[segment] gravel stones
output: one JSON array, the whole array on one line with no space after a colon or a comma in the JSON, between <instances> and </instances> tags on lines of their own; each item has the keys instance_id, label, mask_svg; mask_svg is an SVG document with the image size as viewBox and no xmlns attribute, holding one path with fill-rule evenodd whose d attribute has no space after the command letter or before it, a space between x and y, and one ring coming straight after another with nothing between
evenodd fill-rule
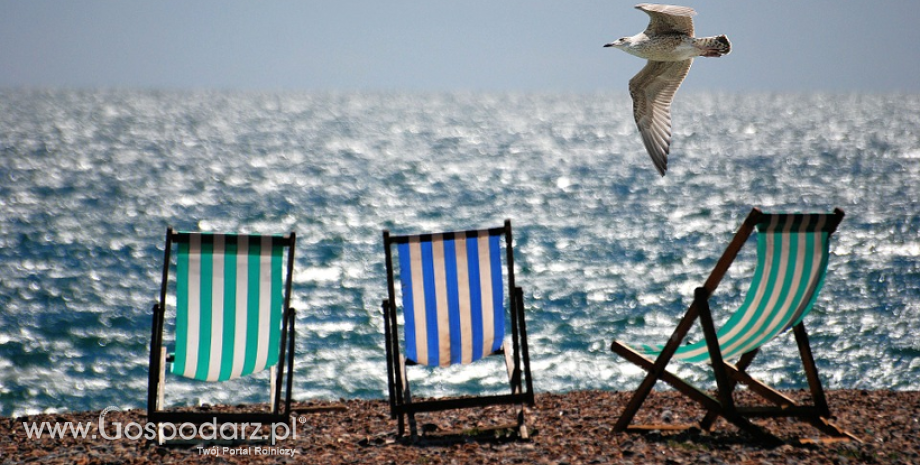
<instances>
[{"instance_id":1,"label":"gravel stones","mask_svg":"<svg viewBox=\"0 0 920 465\"><path fill-rule=\"evenodd\" d=\"M0 418L0 464L11 463L145 464L150 463L247 463L260 459L278 463L370 464L471 464L475 463L579 465L615 463L654 464L806 464L920 463L920 392L838 390L827 392L835 423L865 440L863 444L848 442L800 446L763 447L721 419L712 431L655 431L644 434L614 434L611 428L631 392L583 391L555 394L537 394L536 407L527 412L532 438L522 441L511 431L499 427L513 422L513 413L508 406L418 415L419 425L426 425L429 435L419 438L395 438L396 422L390 419L386 400L344 400L347 410L318 413L297 413L293 420L297 436L279 440L274 446L264 441L217 444L192 441L188 444L163 446L143 438L104 439L99 430L99 412L59 413L16 418ZM703 412L674 391L655 391L638 414L637 422L659 422L665 417L675 424L700 419ZM24 424L39 425L43 422L63 424L69 422L89 425L84 437L51 437L46 429L42 437L30 437ZM819 437L820 433L810 426L786 419L757 421L780 438ZM144 410L110 411L105 418L106 436L112 437L116 421L125 428L122 433L137 432L141 429L125 427L130 423L147 424ZM295 403L294 409L340 402ZM795 390L788 395L802 400L808 393ZM752 400L742 391L737 398L741 403ZM226 408L212 405L212 411Z\"/></svg>"}]
</instances>

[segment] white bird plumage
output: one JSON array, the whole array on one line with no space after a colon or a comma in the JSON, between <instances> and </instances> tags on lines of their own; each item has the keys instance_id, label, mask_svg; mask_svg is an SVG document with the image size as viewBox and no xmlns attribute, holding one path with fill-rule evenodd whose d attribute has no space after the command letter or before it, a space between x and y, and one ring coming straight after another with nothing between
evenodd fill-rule
<instances>
[{"instance_id":1,"label":"white bird plumage","mask_svg":"<svg viewBox=\"0 0 920 465\"><path fill-rule=\"evenodd\" d=\"M692 17L696 12L692 8L672 5L640 4L634 7L650 15L650 22L644 31L634 36L621 38L603 46L617 48L635 56L648 59L646 66L629 81L629 89L633 104L634 117L644 144L656 168L663 177L666 173L671 141L671 122L670 107L676 92L688 73L694 58L699 56L710 57L719 57L730 53L732 46L725 35L695 39Z\"/></svg>"}]
</instances>

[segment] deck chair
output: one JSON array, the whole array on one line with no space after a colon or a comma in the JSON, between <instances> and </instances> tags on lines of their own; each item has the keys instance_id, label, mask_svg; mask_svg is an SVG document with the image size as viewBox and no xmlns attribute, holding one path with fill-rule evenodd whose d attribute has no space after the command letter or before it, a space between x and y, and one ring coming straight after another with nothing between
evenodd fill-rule
<instances>
[{"instance_id":1,"label":"deck chair","mask_svg":"<svg viewBox=\"0 0 920 465\"><path fill-rule=\"evenodd\" d=\"M517 406L517 431L521 438L528 437L524 405L533 406L534 399L527 342L522 289L515 286L511 222L507 219L503 227L472 231L411 235L391 235L388 230L383 232L389 298L383 301L383 308L391 417L398 419L398 435L404 435L407 417L412 437L418 436L415 413L506 404ZM509 394L454 398L441 398L418 401L412 400L406 366L415 365L438 367L471 363L491 355L504 355L509 385ZM503 284L501 236L505 239L507 287ZM395 282L400 282L402 305L397 305ZM510 348L506 336L506 317L510 313ZM397 315L400 311L403 317L403 332L399 331Z\"/></svg>"},{"instance_id":2,"label":"deck chair","mask_svg":"<svg viewBox=\"0 0 920 465\"><path fill-rule=\"evenodd\" d=\"M170 422L176 425L183 423L259 423L273 425L290 422L295 312L290 306L294 253L296 236L293 232L287 235L249 235L178 232L168 227L161 289L158 303L154 303L148 389L148 420L154 423ZM203 382L220 382L255 374L266 369L272 369L269 411L195 412L163 410L166 363L171 362L171 373ZM164 329L171 256L175 247L176 253L174 352L167 354Z\"/></svg>"},{"instance_id":3,"label":"deck chair","mask_svg":"<svg viewBox=\"0 0 920 465\"><path fill-rule=\"evenodd\" d=\"M807 422L835 439L859 439L828 421L830 413L812 354L803 320L813 306L824 281L827 268L830 238L845 215L840 208L829 214L766 214L755 208L747 217L703 286L695 290L694 300L667 343L662 346L632 346L620 341L613 341L611 350L649 372L619 417L614 431L661 429L677 429L666 425L629 426L635 415L657 381L662 380L700 404L708 412L698 426L709 431L718 417L722 417L739 428L768 443L779 444L781 440L751 421L752 418L791 417ZM813 401L813 405L803 405L752 377L746 371L763 345L790 328L794 334ZM714 326L709 299L748 238L757 230L757 263L750 287L742 304L717 331ZM711 364L717 387L715 398L665 369L671 360ZM773 405L744 407L736 405L732 393L739 382ZM694 343L682 344L697 318L701 324L704 340ZM727 361L738 359L733 365Z\"/></svg>"}]
</instances>

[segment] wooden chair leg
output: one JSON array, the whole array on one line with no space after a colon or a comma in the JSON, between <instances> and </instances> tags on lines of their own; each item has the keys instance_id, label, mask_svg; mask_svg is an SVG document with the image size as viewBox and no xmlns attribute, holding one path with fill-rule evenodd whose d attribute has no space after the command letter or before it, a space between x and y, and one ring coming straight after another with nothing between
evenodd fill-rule
<instances>
[{"instance_id":1,"label":"wooden chair leg","mask_svg":"<svg viewBox=\"0 0 920 465\"><path fill-rule=\"evenodd\" d=\"M722 406L722 410L734 411L734 403L732 393L734 385L730 381L725 369L720 346L712 317L711 311L708 300L708 293L705 288L700 287L695 289L694 296L694 304L699 310L699 317L706 343L712 367L718 390L718 398Z\"/></svg>"},{"instance_id":2,"label":"wooden chair leg","mask_svg":"<svg viewBox=\"0 0 920 465\"><path fill-rule=\"evenodd\" d=\"M641 384L634 392L629 402L620 415L614 427L614 431L621 432L626 431L641 406L651 391L658 379L658 375L650 370ZM619 353L618 349L629 349L619 344L618 342L614 341L611 348L615 352Z\"/></svg>"},{"instance_id":3,"label":"wooden chair leg","mask_svg":"<svg viewBox=\"0 0 920 465\"><path fill-rule=\"evenodd\" d=\"M830 412L814 359L811 351L808 336L804 324L800 323L793 327L793 330L803 364L807 380L809 384L815 407L821 412L821 416L826 417L830 417Z\"/></svg>"},{"instance_id":4,"label":"wooden chair leg","mask_svg":"<svg viewBox=\"0 0 920 465\"><path fill-rule=\"evenodd\" d=\"M820 415L818 418L809 418L810 422L817 428L832 436L862 442L860 438L830 422L830 411L825 394L810 347L808 336L804 324L801 322L793 327L793 330L800 353L806 375L810 388L814 404Z\"/></svg>"},{"instance_id":5,"label":"wooden chair leg","mask_svg":"<svg viewBox=\"0 0 920 465\"><path fill-rule=\"evenodd\" d=\"M521 383L521 370L515 368L513 357L509 354L508 350L504 350L504 356L510 389L512 395L516 395L521 394L522 390ZM529 439L529 432L526 424L525 411L525 406L521 403L514 404L515 414L519 436L523 439ZM504 347L507 347L507 340L506 343Z\"/></svg>"},{"instance_id":6,"label":"wooden chair leg","mask_svg":"<svg viewBox=\"0 0 920 465\"><path fill-rule=\"evenodd\" d=\"M270 388L270 397L269 404L272 411L275 412L276 400L276 390L277 382L276 378L277 370L277 366L274 365L269 368Z\"/></svg>"},{"instance_id":7,"label":"wooden chair leg","mask_svg":"<svg viewBox=\"0 0 920 465\"><path fill-rule=\"evenodd\" d=\"M523 372L525 393L527 392L529 404L533 405L534 401L533 396L533 382L530 365L529 349L527 337L526 322L524 316L523 289L517 286L516 291L520 317L519 329L520 335L521 359Z\"/></svg>"},{"instance_id":8,"label":"wooden chair leg","mask_svg":"<svg viewBox=\"0 0 920 465\"><path fill-rule=\"evenodd\" d=\"M403 405L406 409L404 413L408 421L410 436L414 438L418 436L417 424L415 417L415 412L411 408L412 401L407 374L407 365L405 357L400 357L400 371L402 374L402 383ZM405 432L405 426L402 420L402 415L400 415L400 422L399 435L402 436Z\"/></svg>"},{"instance_id":9,"label":"wooden chair leg","mask_svg":"<svg viewBox=\"0 0 920 465\"><path fill-rule=\"evenodd\" d=\"M735 366L740 371L745 371L753 361L759 351L758 348L754 350L743 354ZM718 417L717 413L710 410L700 422L700 428L706 431L710 431L715 421ZM733 392L738 382L733 378L729 378L729 384L730 392Z\"/></svg>"},{"instance_id":10,"label":"wooden chair leg","mask_svg":"<svg viewBox=\"0 0 920 465\"><path fill-rule=\"evenodd\" d=\"M165 397L165 376L167 352L165 347L161 347L160 354L158 372L157 399L156 410L160 410L164 407Z\"/></svg>"},{"instance_id":11,"label":"wooden chair leg","mask_svg":"<svg viewBox=\"0 0 920 465\"><path fill-rule=\"evenodd\" d=\"M630 401L624 409L614 427L615 431L620 432L625 431L658 380L665 371L667 365L700 313L695 301L690 307L675 329L672 335L651 367L643 367L649 372L634 393ZM611 350L628 359L628 353L633 350L615 341L611 344Z\"/></svg>"},{"instance_id":12,"label":"wooden chair leg","mask_svg":"<svg viewBox=\"0 0 920 465\"><path fill-rule=\"evenodd\" d=\"M165 397L165 377L167 352L165 347L161 347L160 352L158 372L158 380L156 396L156 402L155 410L159 410L164 407ZM162 445L166 443L163 435L163 424L157 424L157 444Z\"/></svg>"}]
</instances>

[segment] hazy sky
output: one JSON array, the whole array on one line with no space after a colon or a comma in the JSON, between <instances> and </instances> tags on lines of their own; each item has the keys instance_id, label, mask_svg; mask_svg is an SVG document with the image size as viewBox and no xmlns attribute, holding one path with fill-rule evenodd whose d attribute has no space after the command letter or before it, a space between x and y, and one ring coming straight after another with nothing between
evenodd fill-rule
<instances>
[{"instance_id":1,"label":"hazy sky","mask_svg":"<svg viewBox=\"0 0 920 465\"><path fill-rule=\"evenodd\" d=\"M277 90L450 90L591 92L601 90L626 90L626 83L644 64L642 60L602 45L617 38L638 33L647 25L647 15L633 8L635 1L609 0L323 0L143 0L0 0L0 87L91 87ZM717 59L697 59L683 88L699 90L754 91L920 91L920 3L916 0L851 1L847 0L697 0L683 3L699 11L695 19L697 36L727 34L733 45L732 55Z\"/></svg>"}]
</instances>

